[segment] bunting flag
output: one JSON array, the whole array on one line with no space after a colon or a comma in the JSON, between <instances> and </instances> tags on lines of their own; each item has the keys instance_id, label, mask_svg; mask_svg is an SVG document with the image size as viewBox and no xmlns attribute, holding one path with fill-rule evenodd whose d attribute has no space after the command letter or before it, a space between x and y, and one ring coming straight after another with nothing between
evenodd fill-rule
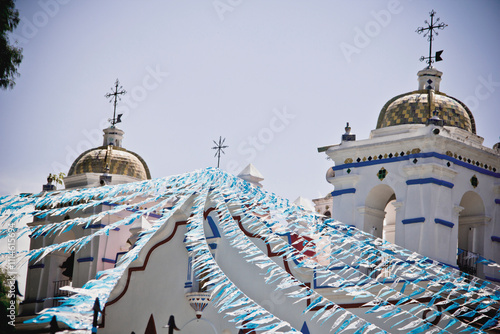
<instances>
[{"instance_id":1,"label":"bunting flag","mask_svg":"<svg viewBox=\"0 0 500 334\"><path fill-rule=\"evenodd\" d=\"M388 332L411 333L449 333L464 332L481 333L499 328L500 288L496 285L465 273L336 221L325 220L277 196L218 169L209 168L170 177L120 185L5 197L0 197L0 238L29 234L32 239L63 235L77 227L90 228L87 235L16 254L17 264L35 263L55 251L77 252L94 238L108 235L112 230L133 224L136 220L154 216L151 226L141 233L134 245L118 262L114 268L103 271L81 288L64 288L75 293L65 298L60 306L46 309L28 322L48 323L54 318L74 329L91 330L95 319L103 308L117 282L139 255L142 249L161 228L173 221L177 212L189 210L189 216L184 241L195 275L204 278L200 282L211 295L210 303L240 329L250 329L263 333L293 333L299 330L252 299L223 270L212 253L204 226L207 208L214 209L216 227L241 260L261 274L260 283L282 292L290 304L307 305L302 309L310 324L317 322L326 333L384 333ZM354 313L343 307L335 296L343 296L362 302L365 315ZM20 219L30 219L44 223L18 227ZM493 261L480 258L478 264L499 268ZM1 258L4 263L12 257L12 253L4 253ZM101 224L109 217L120 217L107 224ZM109 210L92 210L104 204ZM51 219L70 214L75 218ZM302 321L298 326L309 329ZM376 317L375 324L367 320ZM263 242L267 251L260 246Z\"/></svg>"}]
</instances>

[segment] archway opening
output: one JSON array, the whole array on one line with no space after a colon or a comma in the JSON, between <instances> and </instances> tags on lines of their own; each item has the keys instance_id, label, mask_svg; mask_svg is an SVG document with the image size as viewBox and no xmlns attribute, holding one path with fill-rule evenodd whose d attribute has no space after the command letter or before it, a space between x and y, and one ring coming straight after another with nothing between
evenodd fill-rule
<instances>
[{"instance_id":1,"label":"archway opening","mask_svg":"<svg viewBox=\"0 0 500 334\"><path fill-rule=\"evenodd\" d=\"M484 253L483 244L484 246L484 232L485 210L483 201L479 195L472 191L468 191L463 196L461 200L460 205L463 209L459 216L458 233L458 240L457 263L458 267L464 272L474 275L478 275L477 259Z\"/></svg>"},{"instance_id":2,"label":"archway opening","mask_svg":"<svg viewBox=\"0 0 500 334\"><path fill-rule=\"evenodd\" d=\"M375 187L369 192L365 202L363 227L365 231L370 233L376 237L378 237L393 243L395 242L396 210L394 205L393 205L396 200L395 192L390 186L382 184Z\"/></svg>"}]
</instances>

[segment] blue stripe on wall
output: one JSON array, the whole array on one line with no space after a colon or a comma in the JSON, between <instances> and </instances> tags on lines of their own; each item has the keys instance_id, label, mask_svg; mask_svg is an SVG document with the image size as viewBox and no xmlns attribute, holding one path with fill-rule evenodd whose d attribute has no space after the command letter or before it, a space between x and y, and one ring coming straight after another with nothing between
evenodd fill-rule
<instances>
[{"instance_id":1,"label":"blue stripe on wall","mask_svg":"<svg viewBox=\"0 0 500 334\"><path fill-rule=\"evenodd\" d=\"M115 264L116 262L115 260L106 258L102 258L102 262Z\"/></svg>"},{"instance_id":2,"label":"blue stripe on wall","mask_svg":"<svg viewBox=\"0 0 500 334\"><path fill-rule=\"evenodd\" d=\"M495 242L500 242L500 237L498 236L491 236L491 240Z\"/></svg>"},{"instance_id":3,"label":"blue stripe on wall","mask_svg":"<svg viewBox=\"0 0 500 334\"><path fill-rule=\"evenodd\" d=\"M443 186L450 188L450 189L454 187L454 184L443 180L441 180L434 178L423 178L421 179L416 179L408 180L406 181L407 185L413 185L428 184L430 183L438 185Z\"/></svg>"},{"instance_id":4,"label":"blue stripe on wall","mask_svg":"<svg viewBox=\"0 0 500 334\"><path fill-rule=\"evenodd\" d=\"M82 262L91 262L93 261L93 257L87 257L85 258L81 258L77 259L77 262L81 263Z\"/></svg>"},{"instance_id":5,"label":"blue stripe on wall","mask_svg":"<svg viewBox=\"0 0 500 334\"><path fill-rule=\"evenodd\" d=\"M356 189L354 188L346 188L348 189L337 190L332 192L331 195L333 196L337 196L349 193L355 193L356 191Z\"/></svg>"},{"instance_id":6,"label":"blue stripe on wall","mask_svg":"<svg viewBox=\"0 0 500 334\"><path fill-rule=\"evenodd\" d=\"M425 222L425 217L418 217L416 218L406 219L402 220L403 225L404 224L408 224L419 223Z\"/></svg>"},{"instance_id":7,"label":"blue stripe on wall","mask_svg":"<svg viewBox=\"0 0 500 334\"><path fill-rule=\"evenodd\" d=\"M439 224L452 228L454 227L454 223L441 219L437 218L435 220L436 225L437 224Z\"/></svg>"}]
</instances>

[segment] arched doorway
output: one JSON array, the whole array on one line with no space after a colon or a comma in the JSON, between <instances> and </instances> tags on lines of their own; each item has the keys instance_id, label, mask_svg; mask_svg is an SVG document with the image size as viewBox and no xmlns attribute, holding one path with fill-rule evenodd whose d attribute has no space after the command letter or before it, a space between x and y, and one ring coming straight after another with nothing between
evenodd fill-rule
<instances>
[{"instance_id":1,"label":"arched doorway","mask_svg":"<svg viewBox=\"0 0 500 334\"><path fill-rule=\"evenodd\" d=\"M62 250L57 250L47 256L47 258L50 264L49 266L50 270L48 273L48 281L49 285L47 293L47 297L53 297L53 306L59 306L61 297L69 296L70 292L59 289L65 286L72 285L74 261L74 252L65 252ZM53 244L58 244L75 239L75 235L72 230L61 234L55 237Z\"/></svg>"},{"instance_id":2,"label":"arched doorway","mask_svg":"<svg viewBox=\"0 0 500 334\"><path fill-rule=\"evenodd\" d=\"M457 264L461 270L473 275L479 275L478 269L476 264L478 257L484 254L484 225L486 221L484 204L482 198L476 193L472 191L468 191L463 196L461 200L460 205L463 209L459 216L458 233L458 249Z\"/></svg>"},{"instance_id":3,"label":"arched doorway","mask_svg":"<svg viewBox=\"0 0 500 334\"><path fill-rule=\"evenodd\" d=\"M371 189L366 198L365 205L360 211L363 217L363 230L387 241L393 243L395 242L396 210L393 204L396 200L395 192L389 185L382 184Z\"/></svg>"}]
</instances>

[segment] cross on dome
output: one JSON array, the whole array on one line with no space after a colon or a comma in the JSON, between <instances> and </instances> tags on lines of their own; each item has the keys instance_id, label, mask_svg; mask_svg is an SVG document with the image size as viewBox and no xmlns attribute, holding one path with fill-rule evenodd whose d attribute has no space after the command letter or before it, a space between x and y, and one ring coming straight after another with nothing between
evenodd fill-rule
<instances>
[{"instance_id":1,"label":"cross on dome","mask_svg":"<svg viewBox=\"0 0 500 334\"><path fill-rule=\"evenodd\" d=\"M424 24L427 24L427 27L420 27L415 31L419 34L424 33L423 37L428 37L427 39L429 42L429 56L427 57L422 56L419 61L424 61L425 59L429 69L434 61L442 61L441 55L443 51L437 51L435 55L436 56L432 56L432 42L434 38L433 34L438 35L437 29L442 30L448 25L443 22L439 23L440 19L438 17L434 23L434 16L436 13L433 9L430 13L431 20L430 24L426 19Z\"/></svg>"},{"instance_id":2,"label":"cross on dome","mask_svg":"<svg viewBox=\"0 0 500 334\"><path fill-rule=\"evenodd\" d=\"M116 79L114 91L111 92L113 93L107 93L104 97L109 98L109 102L113 102L114 105L114 109L113 118L108 120L111 124L113 128L116 124L121 122L121 116L124 114L119 114L116 118L116 112L117 100L121 100L120 95L122 95L126 94L126 92L120 84L118 79Z\"/></svg>"}]
</instances>

